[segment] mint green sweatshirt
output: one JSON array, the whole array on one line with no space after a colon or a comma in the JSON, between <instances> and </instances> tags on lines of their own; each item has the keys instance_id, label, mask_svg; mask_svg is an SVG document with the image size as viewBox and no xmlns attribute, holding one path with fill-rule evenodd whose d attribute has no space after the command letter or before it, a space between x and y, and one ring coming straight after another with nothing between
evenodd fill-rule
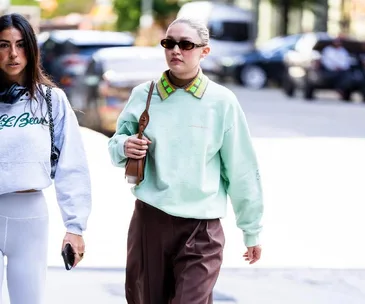
<instances>
[{"instance_id":1,"label":"mint green sweatshirt","mask_svg":"<svg viewBox=\"0 0 365 304\"><path fill-rule=\"evenodd\" d=\"M133 194L139 199L171 215L185 218L208 219L222 218L226 215L227 195L229 195L235 212L237 226L243 231L245 245L249 247L259 244L258 236L261 230L261 219L263 212L262 192L258 165L244 114L236 97L232 91L210 80L200 72L194 82L186 89L176 88L169 82L165 72L158 82L153 93L149 112L150 122L144 133L151 141L146 158L145 178L139 185L132 188ZM137 133L139 117L145 108L150 81L134 88L127 104L118 119L116 132L109 142L109 150L113 164L124 168L127 159L124 153L124 144L128 137Z\"/></svg>"}]
</instances>

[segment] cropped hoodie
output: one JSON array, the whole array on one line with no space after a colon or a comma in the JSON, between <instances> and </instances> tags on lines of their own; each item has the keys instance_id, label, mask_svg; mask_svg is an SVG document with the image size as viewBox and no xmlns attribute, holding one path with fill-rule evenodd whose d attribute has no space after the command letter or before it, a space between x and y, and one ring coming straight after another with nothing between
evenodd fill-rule
<instances>
[{"instance_id":1,"label":"cropped hoodie","mask_svg":"<svg viewBox=\"0 0 365 304\"><path fill-rule=\"evenodd\" d=\"M50 157L51 149L51 140L48 121L47 105L40 93L36 94L35 99L31 102L29 92L27 92L14 104L0 103L0 195L29 189L42 190L52 185ZM88 165L77 119L64 92L58 88L52 88L52 98L54 125L55 145L61 151L54 180L57 199L67 231L72 233L81 235L86 228L86 224L91 208L91 189ZM41 85L42 90L46 93L46 87Z\"/></svg>"}]
</instances>

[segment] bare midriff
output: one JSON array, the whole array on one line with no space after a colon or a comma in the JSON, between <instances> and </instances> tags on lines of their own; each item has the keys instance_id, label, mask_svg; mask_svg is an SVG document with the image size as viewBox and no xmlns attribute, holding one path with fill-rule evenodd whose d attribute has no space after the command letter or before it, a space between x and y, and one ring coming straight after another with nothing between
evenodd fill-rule
<instances>
[{"instance_id":1,"label":"bare midriff","mask_svg":"<svg viewBox=\"0 0 365 304\"><path fill-rule=\"evenodd\" d=\"M39 190L32 189L28 189L30 190L17 191L14 193L25 193L36 192Z\"/></svg>"}]
</instances>

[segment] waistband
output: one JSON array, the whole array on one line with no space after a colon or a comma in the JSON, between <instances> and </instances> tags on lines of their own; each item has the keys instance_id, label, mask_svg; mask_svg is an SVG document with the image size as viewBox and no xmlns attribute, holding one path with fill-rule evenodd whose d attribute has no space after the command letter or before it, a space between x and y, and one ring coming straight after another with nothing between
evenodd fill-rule
<instances>
[{"instance_id":1,"label":"waistband","mask_svg":"<svg viewBox=\"0 0 365 304\"><path fill-rule=\"evenodd\" d=\"M0 195L0 216L12 218L17 218L21 219L26 218L31 218L48 216L48 210L45 197L43 191L35 191L37 192L9 193Z\"/></svg>"}]
</instances>

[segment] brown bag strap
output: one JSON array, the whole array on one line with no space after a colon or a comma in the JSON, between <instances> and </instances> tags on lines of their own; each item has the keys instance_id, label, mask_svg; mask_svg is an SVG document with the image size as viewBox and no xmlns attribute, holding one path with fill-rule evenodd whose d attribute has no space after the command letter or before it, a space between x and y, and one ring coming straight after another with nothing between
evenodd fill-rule
<instances>
[{"instance_id":1,"label":"brown bag strap","mask_svg":"<svg viewBox=\"0 0 365 304\"><path fill-rule=\"evenodd\" d=\"M154 81L151 81L151 83L147 99L146 108L145 110L148 112L150 105L151 98L153 91L155 82L154 84Z\"/></svg>"},{"instance_id":2,"label":"brown bag strap","mask_svg":"<svg viewBox=\"0 0 365 304\"><path fill-rule=\"evenodd\" d=\"M139 127L138 138L142 140L143 132L146 128L149 122L149 117L148 110L149 112L150 103L154 87L155 83L154 81L151 81L151 83L147 99L145 111L141 114L139 121Z\"/></svg>"}]
</instances>

